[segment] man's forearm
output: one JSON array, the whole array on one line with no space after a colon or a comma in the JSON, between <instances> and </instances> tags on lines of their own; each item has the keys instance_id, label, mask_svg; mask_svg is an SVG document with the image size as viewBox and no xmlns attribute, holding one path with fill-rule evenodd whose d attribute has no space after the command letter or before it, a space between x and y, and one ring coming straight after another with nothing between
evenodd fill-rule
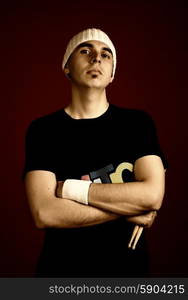
<instances>
[{"instance_id":1,"label":"man's forearm","mask_svg":"<svg viewBox=\"0 0 188 300\"><path fill-rule=\"evenodd\" d=\"M38 227L43 228L49 227L62 228L71 228L84 227L102 223L113 220L119 218L119 215L109 212L104 211L100 209L90 206L86 206L76 202L66 199L62 199L54 197L49 205L45 205L43 209L40 210L39 218L40 222Z\"/></svg>"},{"instance_id":2,"label":"man's forearm","mask_svg":"<svg viewBox=\"0 0 188 300\"><path fill-rule=\"evenodd\" d=\"M127 221L128 222L134 223L134 224L146 227L152 226L151 225L154 219L153 216L156 216L156 212L148 212L140 215L125 216L125 218ZM57 187L56 191L56 195L60 198L62 198L62 191L64 182L63 181L59 181ZM68 200L67 198L66 200Z\"/></svg>"},{"instance_id":3,"label":"man's forearm","mask_svg":"<svg viewBox=\"0 0 188 300\"><path fill-rule=\"evenodd\" d=\"M145 212L153 210L157 210L158 208L156 204L154 192L151 191L153 187L150 187L148 183L142 182L129 182L131 183L109 184L96 184L94 183L90 185L88 197L88 204L92 206L96 207L119 214L128 216L135 215L139 215Z\"/></svg>"},{"instance_id":4,"label":"man's forearm","mask_svg":"<svg viewBox=\"0 0 188 300\"><path fill-rule=\"evenodd\" d=\"M50 204L50 207L46 206L41 212L40 219L41 221L38 227L43 228L51 227L58 228L74 228L85 227L103 223L114 220L118 218L123 215L121 215L102 210L95 207L90 206L86 206L71 200L67 199L56 199ZM149 213L147 214L142 214L137 216L125 217L127 221L136 224L149 227L148 226L150 222L150 217Z\"/></svg>"},{"instance_id":5,"label":"man's forearm","mask_svg":"<svg viewBox=\"0 0 188 300\"><path fill-rule=\"evenodd\" d=\"M108 212L102 210L94 207L82 205L82 204L66 199L56 197L56 192L57 184L55 174L51 172L37 170L26 173L25 182L26 194L36 226L39 228L45 228L49 227L64 228L83 227L101 223L115 219L119 217L115 214Z\"/></svg>"}]
</instances>

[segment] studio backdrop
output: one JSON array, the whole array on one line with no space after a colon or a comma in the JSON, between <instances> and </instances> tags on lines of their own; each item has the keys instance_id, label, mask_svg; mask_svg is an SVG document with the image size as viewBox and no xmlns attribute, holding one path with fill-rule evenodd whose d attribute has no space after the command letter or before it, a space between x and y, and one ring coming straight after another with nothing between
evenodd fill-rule
<instances>
[{"instance_id":1,"label":"studio backdrop","mask_svg":"<svg viewBox=\"0 0 188 300\"><path fill-rule=\"evenodd\" d=\"M0 277L32 277L42 244L44 232L36 228L33 222L25 195L23 182L21 177L24 164L24 141L27 128L32 120L36 118L65 107L70 99L69 84L61 69L62 60L67 43L74 34L86 28L99 28L108 33L114 43L117 50L117 69L114 80L107 90L107 98L111 103L124 107L142 109L149 113L155 121L160 143L169 163L169 167L166 173L166 191L163 205L154 224L150 229L146 229L148 243L150 251L150 268L152 276L167 277L188 277L188 263L187 212L188 208L187 195L187 116L188 110L186 90L187 69L184 64L187 52L187 37L186 18L187 12L186 1L142 1L114 1L106 0L90 1L48 1L35 3L35 1L11 4L7 4L0 10L1 18L1 102L1 170L0 233L1 238L0 247ZM126 127L123 133L126 139Z\"/></svg>"}]
</instances>

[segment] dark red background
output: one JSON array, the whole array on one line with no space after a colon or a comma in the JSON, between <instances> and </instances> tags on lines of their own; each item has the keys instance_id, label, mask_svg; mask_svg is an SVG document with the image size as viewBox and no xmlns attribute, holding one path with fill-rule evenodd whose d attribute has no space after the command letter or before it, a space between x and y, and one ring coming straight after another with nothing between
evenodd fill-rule
<instances>
[{"instance_id":1,"label":"dark red background","mask_svg":"<svg viewBox=\"0 0 188 300\"><path fill-rule=\"evenodd\" d=\"M187 192L187 115L188 111L186 85L187 69L186 65L187 43L186 39L187 33L185 19L188 12L185 1L73 1L48 1L30 4L26 1L22 4L17 1L8 4L0 9L1 29L0 41L1 49L1 132L1 167L0 236L0 277L32 277L34 268L42 244L43 231L35 228L28 208L21 176L24 160L24 138L26 129L30 122L37 117L56 110L66 105L70 98L69 83L61 71L61 62L68 39L81 30L90 27L100 28L109 34L117 49L117 71L114 81L108 89L108 98L112 103L127 107L143 109L150 113L156 122L161 145L168 158L169 166L166 176L166 193L163 205L154 225L147 231L151 257L151 271L154 276L160 276L175 277L188 276L188 262L187 213L188 209ZM126 128L124 134L126 138Z\"/></svg>"}]
</instances>

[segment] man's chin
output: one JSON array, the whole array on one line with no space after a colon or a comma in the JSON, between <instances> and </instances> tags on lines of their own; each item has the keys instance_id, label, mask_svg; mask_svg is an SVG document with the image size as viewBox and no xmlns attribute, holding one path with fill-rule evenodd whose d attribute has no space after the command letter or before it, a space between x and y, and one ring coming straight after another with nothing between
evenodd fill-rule
<instances>
[{"instance_id":1,"label":"man's chin","mask_svg":"<svg viewBox=\"0 0 188 300\"><path fill-rule=\"evenodd\" d=\"M85 80L81 80L78 82L77 83L75 82L78 87L92 88L97 89L104 89L108 86L109 82L105 82L99 78L92 78Z\"/></svg>"},{"instance_id":2,"label":"man's chin","mask_svg":"<svg viewBox=\"0 0 188 300\"><path fill-rule=\"evenodd\" d=\"M86 85L91 88L95 88L102 89L106 88L109 83L103 81L99 78L91 78L91 79L87 81Z\"/></svg>"}]
</instances>

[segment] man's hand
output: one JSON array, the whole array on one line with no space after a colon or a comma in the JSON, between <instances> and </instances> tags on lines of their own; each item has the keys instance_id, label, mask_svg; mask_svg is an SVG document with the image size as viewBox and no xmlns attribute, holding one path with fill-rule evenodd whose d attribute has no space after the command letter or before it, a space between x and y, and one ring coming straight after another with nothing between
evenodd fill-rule
<instances>
[{"instance_id":1,"label":"man's hand","mask_svg":"<svg viewBox=\"0 0 188 300\"><path fill-rule=\"evenodd\" d=\"M126 219L127 221L136 224L134 227L131 238L128 245L128 248L132 248L133 250L135 249L139 239L142 233L144 227L150 227L153 223L155 219L156 215L157 217L157 212L155 211L151 211L149 212L138 216L128 217Z\"/></svg>"},{"instance_id":2,"label":"man's hand","mask_svg":"<svg viewBox=\"0 0 188 300\"><path fill-rule=\"evenodd\" d=\"M135 224L141 226L149 228L153 223L157 215L157 212L155 211L152 211L148 212L144 214L136 216L126 217L126 219L127 221Z\"/></svg>"}]
</instances>

